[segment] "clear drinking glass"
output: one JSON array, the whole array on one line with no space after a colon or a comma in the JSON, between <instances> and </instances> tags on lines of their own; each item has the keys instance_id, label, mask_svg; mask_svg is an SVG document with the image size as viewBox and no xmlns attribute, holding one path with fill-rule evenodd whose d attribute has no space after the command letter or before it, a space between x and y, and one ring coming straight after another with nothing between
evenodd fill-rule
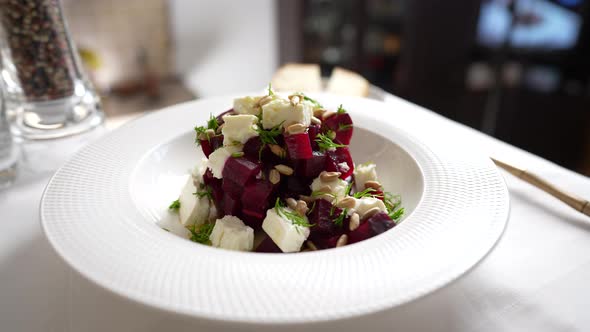
<instances>
[{"instance_id":1,"label":"clear drinking glass","mask_svg":"<svg viewBox=\"0 0 590 332\"><path fill-rule=\"evenodd\" d=\"M10 185L14 180L16 176L16 170L19 154L19 152L13 141L9 124L6 117L6 110L4 106L4 99L1 94L1 89L0 92L0 190Z\"/></svg>"},{"instance_id":2,"label":"clear drinking glass","mask_svg":"<svg viewBox=\"0 0 590 332\"><path fill-rule=\"evenodd\" d=\"M2 62L1 78L4 86L5 104L13 123L12 129L14 134L29 139L40 139L55 138L79 133L100 125L103 120L103 115L98 97L82 70L76 48L70 37L60 0L0 0L0 55Z\"/></svg>"}]
</instances>

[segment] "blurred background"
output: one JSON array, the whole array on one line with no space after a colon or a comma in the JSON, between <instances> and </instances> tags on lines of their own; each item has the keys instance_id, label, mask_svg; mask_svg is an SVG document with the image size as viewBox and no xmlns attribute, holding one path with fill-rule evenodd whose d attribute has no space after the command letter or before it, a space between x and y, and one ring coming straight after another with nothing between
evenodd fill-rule
<instances>
[{"instance_id":1,"label":"blurred background","mask_svg":"<svg viewBox=\"0 0 590 332\"><path fill-rule=\"evenodd\" d=\"M150 110L200 97L255 90L266 85L278 67L288 62L319 63L326 77L336 65L356 71L380 88L576 171L590 175L590 0L363 0L255 0L243 1L221 0L63 0L71 30L92 80L102 95L107 116Z\"/></svg>"}]
</instances>

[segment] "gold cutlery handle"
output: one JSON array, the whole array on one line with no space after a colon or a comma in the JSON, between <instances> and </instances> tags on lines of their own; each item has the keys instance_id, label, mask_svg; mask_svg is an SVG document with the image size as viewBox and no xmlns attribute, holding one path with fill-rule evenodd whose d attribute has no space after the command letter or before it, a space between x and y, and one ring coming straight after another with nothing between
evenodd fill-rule
<instances>
[{"instance_id":1,"label":"gold cutlery handle","mask_svg":"<svg viewBox=\"0 0 590 332\"><path fill-rule=\"evenodd\" d=\"M565 203L571 207L588 216L590 216L590 205L589 201L572 194L566 192L534 174L527 172L527 170L519 168L493 158L491 158L497 166L507 171L513 175L553 196Z\"/></svg>"}]
</instances>

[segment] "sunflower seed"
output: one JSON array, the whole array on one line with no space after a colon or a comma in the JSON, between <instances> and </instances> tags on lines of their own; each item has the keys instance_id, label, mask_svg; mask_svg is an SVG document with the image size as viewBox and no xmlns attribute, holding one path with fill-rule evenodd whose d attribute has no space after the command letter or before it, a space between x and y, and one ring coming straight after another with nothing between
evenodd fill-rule
<instances>
[{"instance_id":1,"label":"sunflower seed","mask_svg":"<svg viewBox=\"0 0 590 332\"><path fill-rule=\"evenodd\" d=\"M312 116L311 119L311 123L317 125L321 125L322 121L318 118L314 116Z\"/></svg>"},{"instance_id":2,"label":"sunflower seed","mask_svg":"<svg viewBox=\"0 0 590 332\"><path fill-rule=\"evenodd\" d=\"M258 106L262 106L268 103L273 100L272 96L265 96L261 98L260 98L258 102Z\"/></svg>"},{"instance_id":3,"label":"sunflower seed","mask_svg":"<svg viewBox=\"0 0 590 332\"><path fill-rule=\"evenodd\" d=\"M340 208L347 209L352 209L355 207L356 203L355 199L352 197L346 197L336 203L336 206Z\"/></svg>"},{"instance_id":4,"label":"sunflower seed","mask_svg":"<svg viewBox=\"0 0 590 332\"><path fill-rule=\"evenodd\" d=\"M310 241L306 241L306 244L308 248L312 251L314 251L318 250L318 249L314 243Z\"/></svg>"},{"instance_id":5,"label":"sunflower seed","mask_svg":"<svg viewBox=\"0 0 590 332\"><path fill-rule=\"evenodd\" d=\"M269 144L271 152L276 155L282 158L284 158L286 157L286 153L285 149L284 149L278 145L273 144Z\"/></svg>"},{"instance_id":6,"label":"sunflower seed","mask_svg":"<svg viewBox=\"0 0 590 332\"><path fill-rule=\"evenodd\" d=\"M344 234L340 236L337 241L336 246L337 247L345 246L346 245L348 240L348 236L345 234Z\"/></svg>"},{"instance_id":7,"label":"sunflower seed","mask_svg":"<svg viewBox=\"0 0 590 332\"><path fill-rule=\"evenodd\" d=\"M304 133L306 129L306 126L300 123L296 123L287 127L286 132L291 135Z\"/></svg>"},{"instance_id":8,"label":"sunflower seed","mask_svg":"<svg viewBox=\"0 0 590 332\"><path fill-rule=\"evenodd\" d=\"M298 95L293 95L289 97L290 102L292 106L296 106L301 102L302 98Z\"/></svg>"},{"instance_id":9,"label":"sunflower seed","mask_svg":"<svg viewBox=\"0 0 590 332\"><path fill-rule=\"evenodd\" d=\"M320 180L323 182L329 182L333 181L337 179L341 176L341 173L339 172L328 172L324 171L320 173Z\"/></svg>"},{"instance_id":10,"label":"sunflower seed","mask_svg":"<svg viewBox=\"0 0 590 332\"><path fill-rule=\"evenodd\" d=\"M371 217L382 210L377 207L373 207L365 212L362 216L362 220L365 220Z\"/></svg>"},{"instance_id":11,"label":"sunflower seed","mask_svg":"<svg viewBox=\"0 0 590 332\"><path fill-rule=\"evenodd\" d=\"M355 212L351 215L349 223L349 227L350 231L353 231L359 227L360 223L360 218L359 214Z\"/></svg>"},{"instance_id":12,"label":"sunflower seed","mask_svg":"<svg viewBox=\"0 0 590 332\"><path fill-rule=\"evenodd\" d=\"M323 115L326 111L325 109L321 108L317 109L316 108L313 112L314 117L318 118L319 119L323 117Z\"/></svg>"},{"instance_id":13,"label":"sunflower seed","mask_svg":"<svg viewBox=\"0 0 590 332\"><path fill-rule=\"evenodd\" d=\"M293 198L287 198L286 202L288 207L294 210L295 209L297 205L297 201Z\"/></svg>"},{"instance_id":14,"label":"sunflower seed","mask_svg":"<svg viewBox=\"0 0 590 332\"><path fill-rule=\"evenodd\" d=\"M272 184L276 184L280 182L280 176L279 172L275 169L272 169L269 173L269 180Z\"/></svg>"},{"instance_id":15,"label":"sunflower seed","mask_svg":"<svg viewBox=\"0 0 590 332\"><path fill-rule=\"evenodd\" d=\"M365 189L371 188L375 190L379 190L381 189L381 185L380 183L376 181L373 181L369 180L371 181L366 181L364 185Z\"/></svg>"},{"instance_id":16,"label":"sunflower seed","mask_svg":"<svg viewBox=\"0 0 590 332\"><path fill-rule=\"evenodd\" d=\"M336 112L331 111L327 111L323 113L322 120L324 121L328 118L336 114Z\"/></svg>"},{"instance_id":17,"label":"sunflower seed","mask_svg":"<svg viewBox=\"0 0 590 332\"><path fill-rule=\"evenodd\" d=\"M309 209L306 202L302 200L298 200L300 201L297 201L295 209L298 214L302 216L306 216L305 215Z\"/></svg>"},{"instance_id":18,"label":"sunflower seed","mask_svg":"<svg viewBox=\"0 0 590 332\"><path fill-rule=\"evenodd\" d=\"M289 176L293 174L294 170L290 167L285 165L279 164L280 165L276 165L275 168L281 174Z\"/></svg>"}]
</instances>

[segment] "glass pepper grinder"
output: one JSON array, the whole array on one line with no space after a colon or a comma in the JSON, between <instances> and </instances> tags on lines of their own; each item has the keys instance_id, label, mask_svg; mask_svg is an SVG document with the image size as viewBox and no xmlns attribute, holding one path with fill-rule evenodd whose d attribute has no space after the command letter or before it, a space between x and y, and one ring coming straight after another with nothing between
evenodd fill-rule
<instances>
[{"instance_id":1,"label":"glass pepper grinder","mask_svg":"<svg viewBox=\"0 0 590 332\"><path fill-rule=\"evenodd\" d=\"M89 130L101 124L104 118L99 98L83 71L76 48L70 36L64 16L62 6L59 0L0 0L0 42L1 78L5 99L5 105L11 117L13 134L28 139L45 139L56 138L79 133Z\"/></svg>"}]
</instances>

